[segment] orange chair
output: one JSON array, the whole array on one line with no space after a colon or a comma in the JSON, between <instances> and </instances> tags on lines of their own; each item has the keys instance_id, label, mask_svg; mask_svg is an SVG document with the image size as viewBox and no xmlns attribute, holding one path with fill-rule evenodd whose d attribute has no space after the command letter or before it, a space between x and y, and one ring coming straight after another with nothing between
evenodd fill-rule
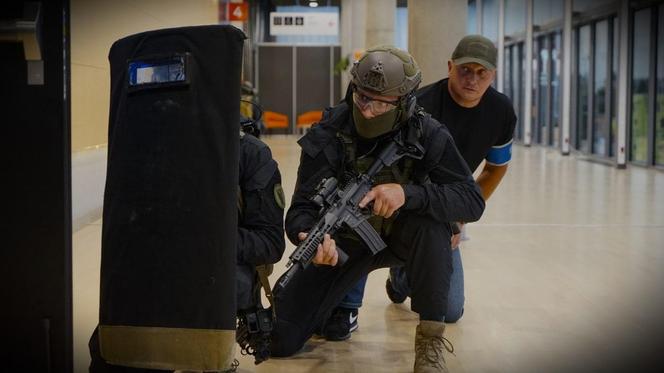
<instances>
[{"instance_id":1,"label":"orange chair","mask_svg":"<svg viewBox=\"0 0 664 373\"><path fill-rule=\"evenodd\" d=\"M309 111L302 114L298 115L297 120L297 128L303 131L310 128L313 123L319 122L322 118L322 111Z\"/></svg>"},{"instance_id":2,"label":"orange chair","mask_svg":"<svg viewBox=\"0 0 664 373\"><path fill-rule=\"evenodd\" d=\"M289 126L288 116L280 113L269 111L265 111L263 114L263 120L267 129L287 129Z\"/></svg>"}]
</instances>

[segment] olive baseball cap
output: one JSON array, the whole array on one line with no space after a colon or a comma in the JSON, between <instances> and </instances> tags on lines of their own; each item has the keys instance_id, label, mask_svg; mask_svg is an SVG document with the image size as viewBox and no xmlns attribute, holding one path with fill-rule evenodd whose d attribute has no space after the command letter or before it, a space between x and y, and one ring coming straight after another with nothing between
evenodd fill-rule
<instances>
[{"instance_id":1,"label":"olive baseball cap","mask_svg":"<svg viewBox=\"0 0 664 373\"><path fill-rule=\"evenodd\" d=\"M496 69L497 53L497 49L489 39L480 35L468 35L461 39L457 45L452 55L452 61L457 65L469 63L477 63L482 65L488 69Z\"/></svg>"}]
</instances>

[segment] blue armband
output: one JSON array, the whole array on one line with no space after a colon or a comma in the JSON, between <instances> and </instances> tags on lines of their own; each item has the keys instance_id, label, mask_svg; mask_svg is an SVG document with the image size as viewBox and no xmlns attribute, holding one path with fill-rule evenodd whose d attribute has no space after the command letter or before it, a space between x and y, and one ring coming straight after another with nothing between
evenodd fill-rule
<instances>
[{"instance_id":1,"label":"blue armband","mask_svg":"<svg viewBox=\"0 0 664 373\"><path fill-rule=\"evenodd\" d=\"M487 163L496 166L501 166L507 164L511 159L512 141L510 141L503 145L493 146L486 156Z\"/></svg>"}]
</instances>

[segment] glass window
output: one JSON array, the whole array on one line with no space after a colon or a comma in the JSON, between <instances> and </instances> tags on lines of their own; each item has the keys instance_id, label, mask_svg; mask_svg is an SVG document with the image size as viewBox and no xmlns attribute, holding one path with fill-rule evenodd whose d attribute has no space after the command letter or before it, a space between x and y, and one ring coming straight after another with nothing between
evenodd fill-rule
<instances>
[{"instance_id":1,"label":"glass window","mask_svg":"<svg viewBox=\"0 0 664 373\"><path fill-rule=\"evenodd\" d=\"M504 49L504 55L503 78L503 82L504 82L503 86L504 94L511 98L513 97L512 89L511 64L512 63L511 52L512 49L509 46Z\"/></svg>"},{"instance_id":2,"label":"glass window","mask_svg":"<svg viewBox=\"0 0 664 373\"><path fill-rule=\"evenodd\" d=\"M482 34L489 39L496 42L498 37L498 4L497 0L482 0Z\"/></svg>"},{"instance_id":3,"label":"glass window","mask_svg":"<svg viewBox=\"0 0 664 373\"><path fill-rule=\"evenodd\" d=\"M595 24L594 56L593 115L593 134L592 153L602 156L606 156L609 141L608 134L608 104L607 99L609 58L608 60L609 34L609 27L608 20L603 20Z\"/></svg>"},{"instance_id":4,"label":"glass window","mask_svg":"<svg viewBox=\"0 0 664 373\"><path fill-rule=\"evenodd\" d=\"M523 116L521 111L522 103L522 96L524 91L523 84L522 56L523 56L522 47L523 49L523 43L519 43L510 47L512 60L511 64L512 88L512 101L517 118L517 125L515 129L515 138L523 140L522 131L523 122L522 120Z\"/></svg>"},{"instance_id":5,"label":"glass window","mask_svg":"<svg viewBox=\"0 0 664 373\"><path fill-rule=\"evenodd\" d=\"M533 49L532 75L532 99L531 103L532 105L531 136L532 141L539 143L539 117L540 109L539 92L540 76L539 72L541 67L540 64L540 52L541 38L534 38L532 47Z\"/></svg>"},{"instance_id":6,"label":"glass window","mask_svg":"<svg viewBox=\"0 0 664 373\"><path fill-rule=\"evenodd\" d=\"M548 114L548 107L549 67L549 53L548 36L542 36L538 38L538 67L539 71L538 82L538 99L537 108L538 106L537 120L538 128L536 136L536 142L544 144L547 140L546 135L548 123L547 124Z\"/></svg>"},{"instance_id":7,"label":"glass window","mask_svg":"<svg viewBox=\"0 0 664 373\"><path fill-rule=\"evenodd\" d=\"M526 5L525 0L505 0L505 22L504 20L505 35L513 35L513 34L525 32L525 23L526 17L525 13Z\"/></svg>"},{"instance_id":8,"label":"glass window","mask_svg":"<svg viewBox=\"0 0 664 373\"><path fill-rule=\"evenodd\" d=\"M578 149L584 152L589 152L588 135L589 108L590 88L590 40L591 34L590 25L585 25L579 29L578 35L577 64L578 77L577 78L577 106L576 129L577 140L576 143Z\"/></svg>"},{"instance_id":9,"label":"glass window","mask_svg":"<svg viewBox=\"0 0 664 373\"><path fill-rule=\"evenodd\" d=\"M478 34L477 21L477 5L475 1L469 1L468 4L467 32L468 35L474 34Z\"/></svg>"},{"instance_id":10,"label":"glass window","mask_svg":"<svg viewBox=\"0 0 664 373\"><path fill-rule=\"evenodd\" d=\"M658 165L664 165L664 44L664 40L657 40L657 85L656 108L655 139L655 163ZM657 38L663 38L664 32L664 5L659 5L658 24Z\"/></svg>"},{"instance_id":11,"label":"glass window","mask_svg":"<svg viewBox=\"0 0 664 373\"><path fill-rule=\"evenodd\" d=\"M395 38L394 45L398 48L404 50L408 50L408 7L397 7L395 15L395 30L394 34Z\"/></svg>"},{"instance_id":12,"label":"glass window","mask_svg":"<svg viewBox=\"0 0 664 373\"><path fill-rule=\"evenodd\" d=\"M611 97L611 110L610 141L611 145L610 146L609 157L613 157L616 155L617 137L617 89L619 46L619 33L618 18L613 16L612 22L613 26L612 55L612 71L611 84L612 88Z\"/></svg>"},{"instance_id":13,"label":"glass window","mask_svg":"<svg viewBox=\"0 0 664 373\"><path fill-rule=\"evenodd\" d=\"M647 132L649 119L648 106L649 97L648 90L648 86L650 67L651 9L644 9L634 13L633 52L631 86L632 90L631 105L631 124L630 128L631 138L631 160L638 162L646 162L648 158L647 153L647 148L648 136Z\"/></svg>"},{"instance_id":14,"label":"glass window","mask_svg":"<svg viewBox=\"0 0 664 373\"><path fill-rule=\"evenodd\" d=\"M549 145L557 147L559 146L560 132L560 93L560 77L561 63L560 59L561 53L561 32L556 32L551 39L551 60L552 64L551 75L551 112Z\"/></svg>"},{"instance_id":15,"label":"glass window","mask_svg":"<svg viewBox=\"0 0 664 373\"><path fill-rule=\"evenodd\" d=\"M524 136L524 132L525 104L526 85L525 80L525 73L527 66L524 60L525 50L524 42L518 43L518 69L520 73L518 77L518 88L519 86L518 95L519 109L517 112L519 116L518 125L520 137L523 141Z\"/></svg>"}]
</instances>

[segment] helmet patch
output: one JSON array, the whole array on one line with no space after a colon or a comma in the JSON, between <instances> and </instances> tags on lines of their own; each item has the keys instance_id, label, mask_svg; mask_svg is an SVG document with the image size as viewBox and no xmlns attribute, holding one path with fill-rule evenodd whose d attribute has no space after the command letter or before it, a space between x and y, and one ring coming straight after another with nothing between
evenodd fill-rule
<instances>
[{"instance_id":1,"label":"helmet patch","mask_svg":"<svg viewBox=\"0 0 664 373\"><path fill-rule=\"evenodd\" d=\"M387 81L386 81L382 62L378 61L377 63L373 65L369 71L365 74L363 78L363 82L366 87L375 91L380 92L384 90L387 85Z\"/></svg>"}]
</instances>

